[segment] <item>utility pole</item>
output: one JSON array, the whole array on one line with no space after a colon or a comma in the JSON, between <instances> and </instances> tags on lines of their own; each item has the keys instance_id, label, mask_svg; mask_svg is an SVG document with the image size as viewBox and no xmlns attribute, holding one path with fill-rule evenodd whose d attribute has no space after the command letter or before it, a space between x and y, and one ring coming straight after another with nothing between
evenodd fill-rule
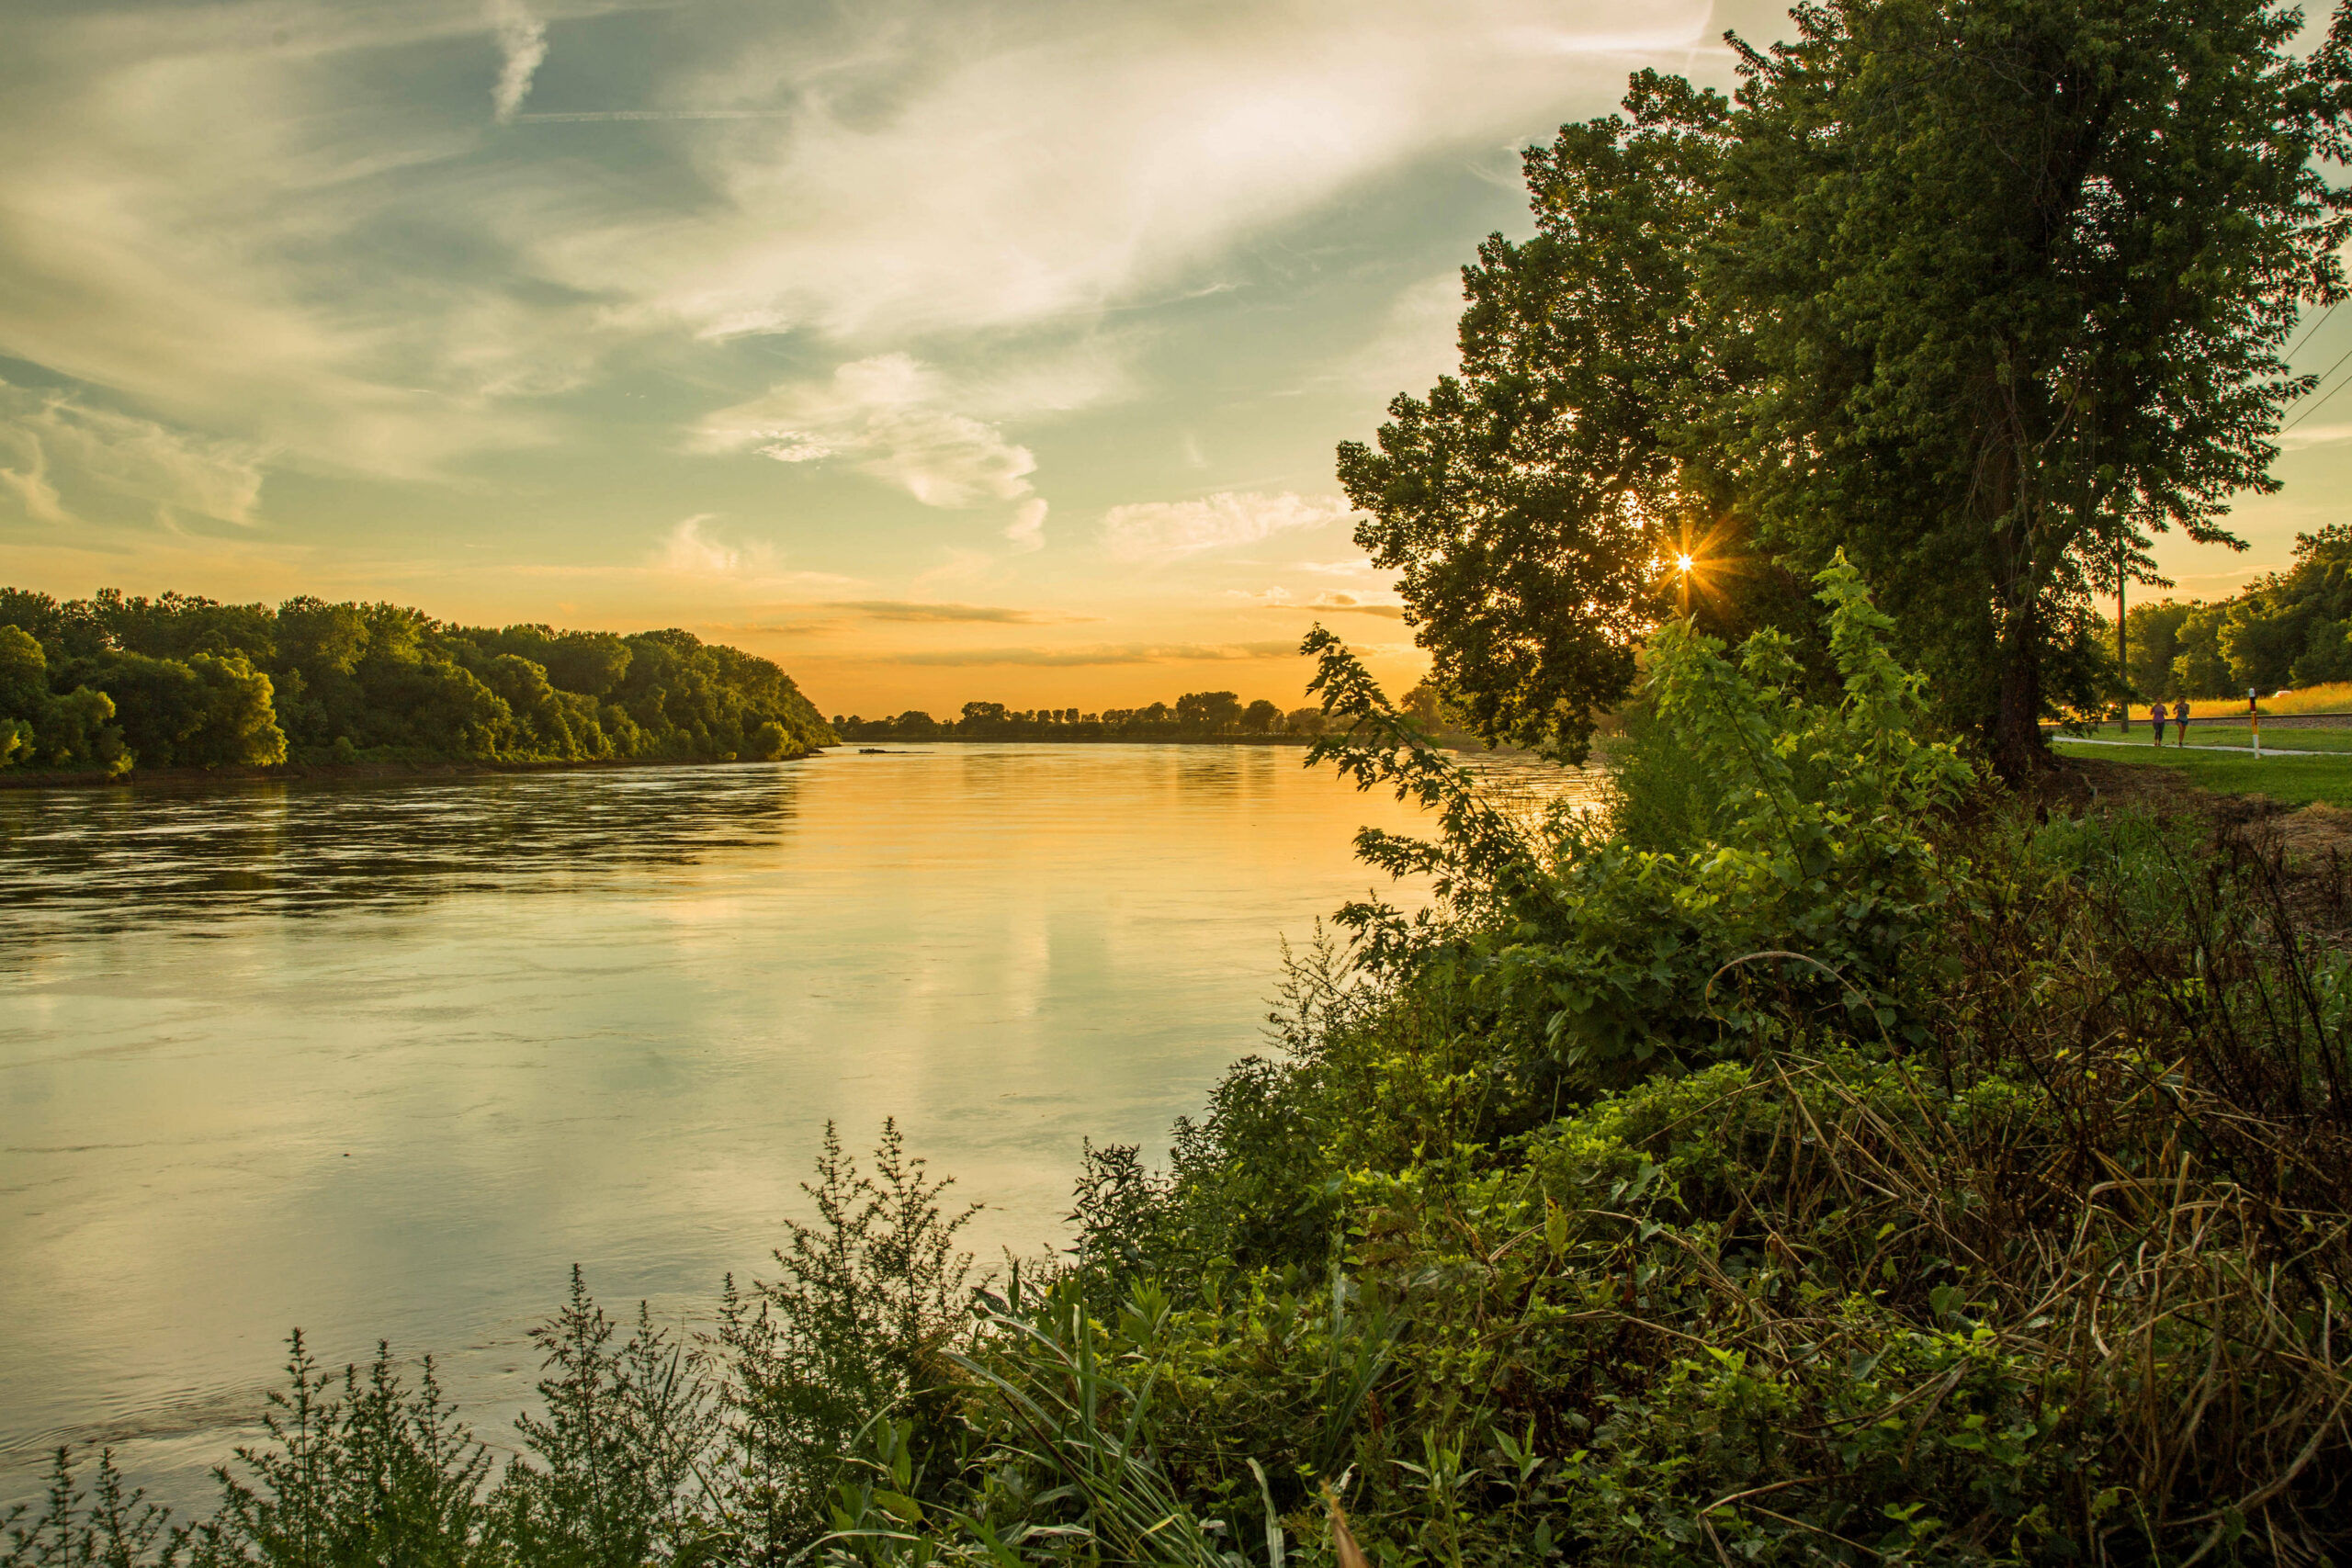
<instances>
[{"instance_id":1,"label":"utility pole","mask_svg":"<svg viewBox=\"0 0 2352 1568\"><path fill-rule=\"evenodd\" d=\"M2119 668L2123 683L2122 732L2129 734L2132 707L2137 698L2131 682L2126 630L2126 578L2123 539L2124 527L2121 515L2119 511L2117 536L2118 593L2117 630Z\"/></svg>"}]
</instances>

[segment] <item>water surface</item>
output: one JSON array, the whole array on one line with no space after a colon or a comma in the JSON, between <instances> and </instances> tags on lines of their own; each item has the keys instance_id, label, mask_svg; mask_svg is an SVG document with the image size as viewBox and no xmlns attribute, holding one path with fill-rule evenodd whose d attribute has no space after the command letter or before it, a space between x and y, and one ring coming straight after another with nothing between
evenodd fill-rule
<instances>
[{"instance_id":1,"label":"water surface","mask_svg":"<svg viewBox=\"0 0 2352 1568\"><path fill-rule=\"evenodd\" d=\"M726 1271L761 1272L828 1118L856 1146L894 1116L916 1150L989 1208L967 1234L983 1258L1057 1245L1082 1137L1159 1147L1231 1059L1258 1046L1282 942L1377 881L1348 851L1359 825L1419 829L1418 812L1303 768L1289 748L936 746L767 765L493 776L446 782L0 794L0 1499L29 1495L47 1445L110 1439L162 1495L186 1503L258 1407L292 1325L332 1363L365 1356L376 1339L441 1355L445 1382L485 1435L499 1436L536 1375L523 1334L557 1302L574 1260L606 1302L699 1317Z\"/></svg>"}]
</instances>

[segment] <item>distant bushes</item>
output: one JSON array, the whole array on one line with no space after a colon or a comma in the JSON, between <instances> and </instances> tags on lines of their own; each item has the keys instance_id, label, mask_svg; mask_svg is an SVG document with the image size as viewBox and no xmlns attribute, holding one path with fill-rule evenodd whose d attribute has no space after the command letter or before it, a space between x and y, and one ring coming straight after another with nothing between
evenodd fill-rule
<instances>
[{"instance_id":1,"label":"distant bushes","mask_svg":"<svg viewBox=\"0 0 2352 1568\"><path fill-rule=\"evenodd\" d=\"M1013 709L996 702L966 702L956 718L942 720L918 709L879 719L836 716L835 728L844 740L971 740L1050 742L1249 739L1291 737L1305 739L1321 732L1321 710L1309 707L1286 715L1273 702L1261 698L1244 705L1234 692L1184 694L1172 705L1159 701L1137 708L1084 712L1075 708Z\"/></svg>"},{"instance_id":2,"label":"distant bushes","mask_svg":"<svg viewBox=\"0 0 2352 1568\"><path fill-rule=\"evenodd\" d=\"M2243 697L2250 688L2267 696L2278 690L2352 681L2352 525L2334 524L2297 538L2294 565L2285 572L2271 572L2233 597L2212 603L2165 600L2132 607L2126 615L2126 654L2130 683L2137 698Z\"/></svg>"},{"instance_id":3,"label":"distant bushes","mask_svg":"<svg viewBox=\"0 0 2352 1568\"><path fill-rule=\"evenodd\" d=\"M274 609L169 593L153 601L110 590L65 604L29 591L0 588L0 765L79 771L368 761L536 762L631 759L775 760L832 742L830 727L774 663L674 629L618 636L528 625L490 629L447 625L404 606L292 599Z\"/></svg>"}]
</instances>

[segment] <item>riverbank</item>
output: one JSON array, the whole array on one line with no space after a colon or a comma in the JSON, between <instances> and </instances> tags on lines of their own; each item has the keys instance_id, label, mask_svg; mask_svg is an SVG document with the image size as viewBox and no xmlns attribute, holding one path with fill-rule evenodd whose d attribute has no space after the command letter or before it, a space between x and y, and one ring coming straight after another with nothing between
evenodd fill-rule
<instances>
[{"instance_id":1,"label":"riverbank","mask_svg":"<svg viewBox=\"0 0 2352 1568\"><path fill-rule=\"evenodd\" d=\"M183 787L234 783L453 779L494 775L753 765L738 759L630 759L499 762L471 761L316 763L139 770L119 774L95 771L52 773L21 770L0 773L0 790ZM770 760L774 761L801 761L823 755L827 749L816 749Z\"/></svg>"}]
</instances>

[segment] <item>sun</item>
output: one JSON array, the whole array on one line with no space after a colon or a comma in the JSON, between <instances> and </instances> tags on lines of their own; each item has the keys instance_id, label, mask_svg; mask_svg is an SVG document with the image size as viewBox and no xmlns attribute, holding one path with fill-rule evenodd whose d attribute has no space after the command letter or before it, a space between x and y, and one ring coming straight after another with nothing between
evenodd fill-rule
<instances>
[{"instance_id":1,"label":"sun","mask_svg":"<svg viewBox=\"0 0 2352 1568\"><path fill-rule=\"evenodd\" d=\"M1678 553L1674 559L1679 571L1688 573L1693 569L1694 558L1687 553Z\"/></svg>"}]
</instances>

